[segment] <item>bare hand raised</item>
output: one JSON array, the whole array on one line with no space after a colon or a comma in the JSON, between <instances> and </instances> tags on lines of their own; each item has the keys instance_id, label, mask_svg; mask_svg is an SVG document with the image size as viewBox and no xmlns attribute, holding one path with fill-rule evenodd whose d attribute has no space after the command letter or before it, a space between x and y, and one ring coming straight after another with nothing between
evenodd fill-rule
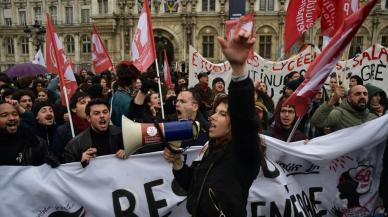
<instances>
[{"instance_id":1,"label":"bare hand raised","mask_svg":"<svg viewBox=\"0 0 388 217\"><path fill-rule=\"evenodd\" d=\"M255 42L255 38L251 37L251 32L248 32L242 29L234 37L227 41L221 37L217 37L223 53L226 58L230 63L233 70L233 75L238 76L245 73L245 68L244 70L245 63L248 57L249 53Z\"/></svg>"}]
</instances>

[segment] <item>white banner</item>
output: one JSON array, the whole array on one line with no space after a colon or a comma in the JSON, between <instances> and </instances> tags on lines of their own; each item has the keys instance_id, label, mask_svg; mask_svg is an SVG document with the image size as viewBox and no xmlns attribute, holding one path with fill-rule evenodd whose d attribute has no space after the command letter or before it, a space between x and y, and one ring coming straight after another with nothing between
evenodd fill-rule
<instances>
[{"instance_id":1,"label":"white banner","mask_svg":"<svg viewBox=\"0 0 388 217\"><path fill-rule=\"evenodd\" d=\"M247 60L247 68L250 78L254 80L260 79L268 85L268 93L276 103L281 96L280 92L284 83L284 77L289 73L293 71L299 71L303 76L312 61L320 52L318 48L313 49L310 46L300 53L286 60L278 62L270 61L260 57L256 52L253 58ZM344 85L348 85L350 76L357 75L361 77L365 84L370 83L382 89L388 94L388 85L387 81L388 73L387 69L388 63L388 49L380 45L376 44L348 61L341 61L337 63L336 68L332 71L339 73L342 81L345 77ZM219 77L223 78L228 87L231 77L231 68L229 62L217 63L219 64L212 63L203 57L190 45L189 66L189 87L193 86L198 83L197 75L201 72L210 70L209 83L210 88L214 78Z\"/></svg>"},{"instance_id":2,"label":"white banner","mask_svg":"<svg viewBox=\"0 0 388 217\"><path fill-rule=\"evenodd\" d=\"M305 145L302 141L289 144L269 137L264 138L267 149L269 172L264 175L262 169L251 188L247 204L248 216L261 217L281 216L286 217L331 216L370 216L374 213L385 142L388 134L388 115L362 125L346 129L321 137L315 138ZM167 216L180 217L189 216L185 209L185 203L181 203L185 198L176 187L170 165L164 161L161 152L132 156L127 160L119 160L112 156L105 156L92 160L88 167L82 168L80 163L66 164L54 169L46 165L38 167L22 167L0 166L0 216L8 217L87 216L93 217L128 216ZM198 153L198 147L187 152L189 163Z\"/></svg>"}]
</instances>

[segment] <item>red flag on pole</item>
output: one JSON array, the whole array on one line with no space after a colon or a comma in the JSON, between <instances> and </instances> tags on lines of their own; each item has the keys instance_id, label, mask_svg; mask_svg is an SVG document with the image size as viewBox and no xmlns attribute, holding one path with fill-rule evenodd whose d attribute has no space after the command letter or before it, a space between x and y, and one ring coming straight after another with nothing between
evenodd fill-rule
<instances>
[{"instance_id":1,"label":"red flag on pole","mask_svg":"<svg viewBox=\"0 0 388 217\"><path fill-rule=\"evenodd\" d=\"M67 97L70 98L75 92L77 88L77 83L70 62L66 56L62 44L59 39L55 31L50 18L49 14L45 14L47 15L47 20L46 43L46 64L49 71L52 72L57 73L59 77L61 90L61 99L62 105L66 105L64 93L63 88L66 87L67 93Z\"/></svg>"},{"instance_id":2,"label":"red flag on pole","mask_svg":"<svg viewBox=\"0 0 388 217\"><path fill-rule=\"evenodd\" d=\"M300 38L305 31L312 27L315 21L320 15L320 10L317 1L294 0L290 0L289 3L286 14L285 28L284 37L284 49L286 53L292 45L296 42L298 38Z\"/></svg>"},{"instance_id":3,"label":"red flag on pole","mask_svg":"<svg viewBox=\"0 0 388 217\"><path fill-rule=\"evenodd\" d=\"M322 52L311 64L308 68L305 77L305 79L292 95L282 104L284 105L291 105L295 106L297 115L301 117L306 113L313 98L320 89L340 58L346 47L351 41L375 4L376 4L378 0L370 0L365 6L350 16L346 18L343 24L335 34L332 39Z\"/></svg>"},{"instance_id":4,"label":"red flag on pole","mask_svg":"<svg viewBox=\"0 0 388 217\"><path fill-rule=\"evenodd\" d=\"M97 31L95 24L93 22L92 42L92 60L94 69L96 73L100 73L111 68L113 68L113 65L109 55L106 50L104 45Z\"/></svg>"},{"instance_id":5,"label":"red flag on pole","mask_svg":"<svg viewBox=\"0 0 388 217\"><path fill-rule=\"evenodd\" d=\"M170 67L168 62L167 53L166 55L166 51L164 48L164 61L163 68L164 80L165 84L167 87L171 87L172 83L170 71Z\"/></svg>"},{"instance_id":6,"label":"red flag on pole","mask_svg":"<svg viewBox=\"0 0 388 217\"><path fill-rule=\"evenodd\" d=\"M134 65L139 71L144 72L148 69L151 64L155 61L156 57L156 53L155 49L151 18L149 9L148 0L145 0L139 19L137 27L134 36L131 46L131 59Z\"/></svg>"},{"instance_id":7,"label":"red flag on pole","mask_svg":"<svg viewBox=\"0 0 388 217\"><path fill-rule=\"evenodd\" d=\"M349 16L358 10L359 0L320 0L320 6L322 15L321 18L321 34L327 36L332 37L338 29L339 29L345 18Z\"/></svg>"}]
</instances>

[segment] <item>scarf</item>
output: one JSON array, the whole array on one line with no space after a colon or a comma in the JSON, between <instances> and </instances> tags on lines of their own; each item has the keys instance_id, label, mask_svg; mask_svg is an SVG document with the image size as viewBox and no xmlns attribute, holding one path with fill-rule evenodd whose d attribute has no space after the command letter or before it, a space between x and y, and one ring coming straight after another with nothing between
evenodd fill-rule
<instances>
[{"instance_id":1,"label":"scarf","mask_svg":"<svg viewBox=\"0 0 388 217\"><path fill-rule=\"evenodd\" d=\"M72 117L72 119L75 127L78 132L81 132L88 128L90 125L90 123L86 120L79 117L75 114L73 112Z\"/></svg>"}]
</instances>

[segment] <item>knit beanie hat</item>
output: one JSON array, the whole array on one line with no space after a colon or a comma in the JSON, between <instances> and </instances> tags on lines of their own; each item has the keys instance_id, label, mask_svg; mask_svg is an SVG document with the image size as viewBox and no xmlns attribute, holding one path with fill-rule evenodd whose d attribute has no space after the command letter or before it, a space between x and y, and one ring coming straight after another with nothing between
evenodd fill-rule
<instances>
[{"instance_id":1,"label":"knit beanie hat","mask_svg":"<svg viewBox=\"0 0 388 217\"><path fill-rule=\"evenodd\" d=\"M221 77L217 77L215 78L214 78L212 82L212 86L214 86L216 83L221 82L222 82L225 87L225 82L224 81Z\"/></svg>"},{"instance_id":2,"label":"knit beanie hat","mask_svg":"<svg viewBox=\"0 0 388 217\"><path fill-rule=\"evenodd\" d=\"M34 103L34 104L31 111L32 111L32 112L34 116L35 118L42 107L49 106L53 108L52 104L48 101L42 101L40 102Z\"/></svg>"}]
</instances>

